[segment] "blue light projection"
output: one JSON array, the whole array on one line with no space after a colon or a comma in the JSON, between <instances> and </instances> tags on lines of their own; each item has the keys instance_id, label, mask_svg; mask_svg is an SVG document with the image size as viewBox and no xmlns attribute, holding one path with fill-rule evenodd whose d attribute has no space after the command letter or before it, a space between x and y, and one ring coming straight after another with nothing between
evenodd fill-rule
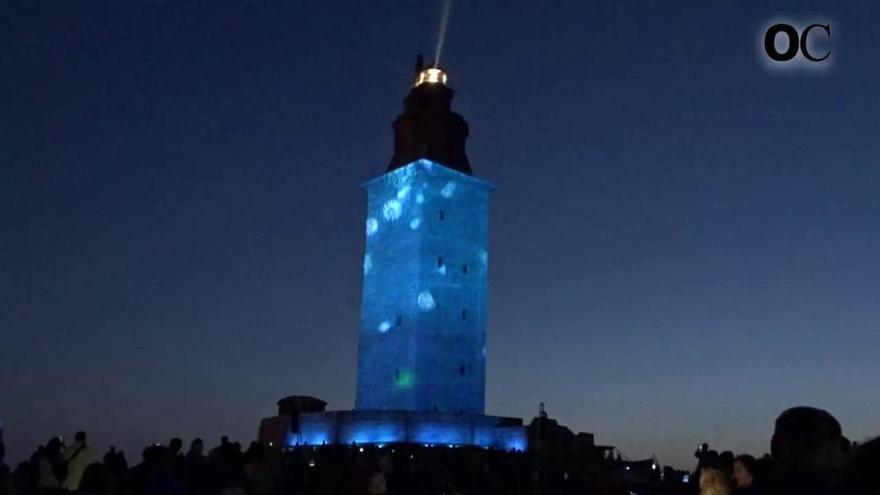
<instances>
[{"instance_id":1,"label":"blue light projection","mask_svg":"<svg viewBox=\"0 0 880 495\"><path fill-rule=\"evenodd\" d=\"M391 322L387 320L384 320L386 321L381 322L378 327L379 332L384 333L388 331L392 326Z\"/></svg>"},{"instance_id":2,"label":"blue light projection","mask_svg":"<svg viewBox=\"0 0 880 495\"><path fill-rule=\"evenodd\" d=\"M485 267L488 242L490 185L479 179L425 159L421 159L372 179L363 185L367 193L367 228L363 294L358 359L358 379L356 410L390 410L483 413L485 389L486 296L488 271ZM394 373L405 371L418 378L410 387L400 387ZM481 267L475 270L459 269L464 266ZM390 327L378 331L387 322ZM447 260L438 266L438 259Z\"/></svg>"},{"instance_id":3,"label":"blue light projection","mask_svg":"<svg viewBox=\"0 0 880 495\"><path fill-rule=\"evenodd\" d=\"M403 442L421 444L426 446L441 445L450 447L472 445L509 451L524 451L527 445L526 432L522 426L502 426L503 418L479 415L463 415L451 413L433 413L398 411L340 411L336 412L306 413L299 416L300 433L294 433L287 441L288 445L313 445L335 444L380 445Z\"/></svg>"},{"instance_id":4,"label":"blue light projection","mask_svg":"<svg viewBox=\"0 0 880 495\"><path fill-rule=\"evenodd\" d=\"M456 183L452 181L449 181L441 190L441 195L446 198L451 198L454 192L456 187Z\"/></svg>"},{"instance_id":5,"label":"blue light projection","mask_svg":"<svg viewBox=\"0 0 880 495\"><path fill-rule=\"evenodd\" d=\"M428 311L434 309L436 304L430 291L424 291L419 293L417 301L420 308L424 311Z\"/></svg>"},{"instance_id":6,"label":"blue light projection","mask_svg":"<svg viewBox=\"0 0 880 495\"><path fill-rule=\"evenodd\" d=\"M378 219L371 217L366 220L366 236L372 236L378 229Z\"/></svg>"},{"instance_id":7,"label":"blue light projection","mask_svg":"<svg viewBox=\"0 0 880 495\"><path fill-rule=\"evenodd\" d=\"M402 210L402 204L397 200L393 199L386 202L383 208L383 215L385 219L391 221L395 220L400 217Z\"/></svg>"}]
</instances>

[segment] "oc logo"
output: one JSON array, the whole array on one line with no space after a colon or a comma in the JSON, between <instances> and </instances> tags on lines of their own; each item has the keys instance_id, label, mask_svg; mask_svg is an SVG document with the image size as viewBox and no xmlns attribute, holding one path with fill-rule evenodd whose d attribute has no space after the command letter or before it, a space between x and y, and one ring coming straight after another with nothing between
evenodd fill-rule
<instances>
[{"instance_id":1,"label":"oc logo","mask_svg":"<svg viewBox=\"0 0 880 495\"><path fill-rule=\"evenodd\" d=\"M830 24L813 24L804 29L800 35L796 28L788 24L780 23L772 26L766 31L764 38L764 49L768 56L775 61L782 62L786 62L792 60L800 51L806 59L812 62L819 62L823 61L829 57L831 53L830 51L819 57L814 56L808 49L808 39L813 29L820 28L825 32L827 37L831 37ZM783 35L788 38L788 45L786 50L782 52L777 50L775 41L778 35Z\"/></svg>"}]
</instances>

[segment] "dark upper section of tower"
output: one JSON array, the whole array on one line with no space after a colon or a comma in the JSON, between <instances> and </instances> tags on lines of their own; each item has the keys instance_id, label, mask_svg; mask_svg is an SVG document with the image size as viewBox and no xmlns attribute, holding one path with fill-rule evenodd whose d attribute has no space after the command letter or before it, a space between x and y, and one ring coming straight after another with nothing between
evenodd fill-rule
<instances>
[{"instance_id":1,"label":"dark upper section of tower","mask_svg":"<svg viewBox=\"0 0 880 495\"><path fill-rule=\"evenodd\" d=\"M468 135L468 124L462 117L451 110L451 103L454 93L446 84L446 73L435 67L423 68L419 57L412 89L404 101L404 111L394 120L394 153L388 168L391 171L418 159L426 158L448 167L469 174L473 174L465 150L465 142Z\"/></svg>"}]
</instances>

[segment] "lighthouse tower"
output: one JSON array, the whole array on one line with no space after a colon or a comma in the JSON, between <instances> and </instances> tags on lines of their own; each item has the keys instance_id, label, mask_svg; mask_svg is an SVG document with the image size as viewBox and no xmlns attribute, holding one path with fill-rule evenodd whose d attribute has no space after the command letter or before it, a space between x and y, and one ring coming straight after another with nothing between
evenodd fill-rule
<instances>
[{"instance_id":1,"label":"lighthouse tower","mask_svg":"<svg viewBox=\"0 0 880 495\"><path fill-rule=\"evenodd\" d=\"M366 234L356 410L393 410L484 413L485 387L486 307L490 184L474 177L464 149L469 127L462 117L450 110L453 91L446 84L447 76L440 68L418 68L410 93L404 100L404 110L394 122L395 148L388 171L364 184L367 195Z\"/></svg>"},{"instance_id":2,"label":"lighthouse tower","mask_svg":"<svg viewBox=\"0 0 880 495\"><path fill-rule=\"evenodd\" d=\"M356 404L354 410L302 412L290 424L287 445L376 444L406 443L451 446L476 446L520 451L527 447L522 419L485 415L486 308L488 262L489 199L494 187L474 176L464 148L469 128L464 119L450 109L454 91L449 87L446 73L438 67L423 68L419 62L403 111L394 122L394 152L387 171L362 185L367 194L367 206Z\"/></svg>"}]
</instances>

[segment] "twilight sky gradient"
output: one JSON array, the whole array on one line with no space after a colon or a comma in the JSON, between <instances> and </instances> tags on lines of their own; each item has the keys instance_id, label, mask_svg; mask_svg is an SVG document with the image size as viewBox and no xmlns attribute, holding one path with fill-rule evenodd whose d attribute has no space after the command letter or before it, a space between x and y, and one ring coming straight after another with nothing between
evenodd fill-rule
<instances>
[{"instance_id":1,"label":"twilight sky gradient","mask_svg":"<svg viewBox=\"0 0 880 495\"><path fill-rule=\"evenodd\" d=\"M696 443L760 454L768 450L773 418L787 406L809 404L830 409L853 440L877 434L880 327L880 6L869 0L842 2L668 2L595 0L586 2L460 1L454 7L443 62L458 93L453 107L470 122L469 157L477 175L499 186L492 204L487 412L532 418L543 400L551 416L635 458L656 454L662 463L689 468ZM137 461L143 444L202 435L213 445L222 433L249 442L280 396L297 393L321 396L334 408L353 407L366 199L358 184L384 171L391 154L391 121L401 109L416 51L432 52L439 2L170 1L166 0L93 1L0 0L0 411L12 460L19 460L51 435L86 429L102 452L112 441ZM757 48L762 30L778 18L832 23L831 62L825 71L770 71Z\"/></svg>"}]
</instances>

